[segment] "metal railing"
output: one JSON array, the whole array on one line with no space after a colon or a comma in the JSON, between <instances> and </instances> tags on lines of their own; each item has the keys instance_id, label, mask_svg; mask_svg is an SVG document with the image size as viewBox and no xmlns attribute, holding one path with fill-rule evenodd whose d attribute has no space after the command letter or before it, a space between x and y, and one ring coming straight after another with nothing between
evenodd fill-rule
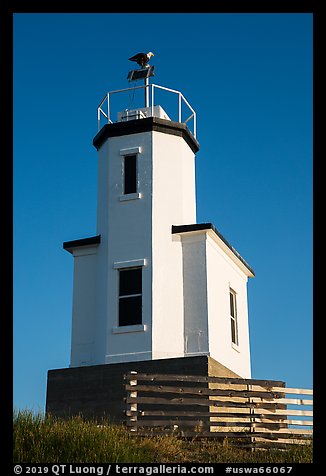
<instances>
[{"instance_id":1,"label":"metal railing","mask_svg":"<svg viewBox=\"0 0 326 476\"><path fill-rule=\"evenodd\" d=\"M104 117L107 123L113 123L111 109L111 99L112 95L119 93L144 89L146 95L150 90L149 106L151 110L151 116L154 116L155 94L155 90L158 89L176 94L178 98L178 107L177 122L186 124L193 118L193 126L191 132L196 139L196 112L189 103L181 92L173 89L154 84L147 84L145 85L111 91L106 93L106 94L100 103L97 110L98 130L101 128L101 119ZM181 120L185 105L188 109L188 112L192 112L185 120Z\"/></svg>"}]
</instances>

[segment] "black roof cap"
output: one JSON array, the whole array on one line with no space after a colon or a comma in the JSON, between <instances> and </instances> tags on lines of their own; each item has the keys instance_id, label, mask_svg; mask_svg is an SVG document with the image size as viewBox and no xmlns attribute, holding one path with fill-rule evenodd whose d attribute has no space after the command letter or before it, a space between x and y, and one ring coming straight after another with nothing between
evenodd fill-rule
<instances>
[{"instance_id":1,"label":"black roof cap","mask_svg":"<svg viewBox=\"0 0 326 476\"><path fill-rule=\"evenodd\" d=\"M195 154L199 149L199 144L186 125L186 124L173 121L156 117L149 117L141 119L134 119L134 120L105 124L93 139L93 144L97 150L99 149L108 137L113 137L152 131L156 131L179 136L183 137L191 149Z\"/></svg>"}]
</instances>

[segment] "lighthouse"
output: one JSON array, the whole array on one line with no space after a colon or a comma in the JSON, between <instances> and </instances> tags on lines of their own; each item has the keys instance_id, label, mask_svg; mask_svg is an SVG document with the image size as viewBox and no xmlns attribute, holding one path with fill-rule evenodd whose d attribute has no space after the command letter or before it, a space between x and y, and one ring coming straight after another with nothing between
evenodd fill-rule
<instances>
[{"instance_id":1,"label":"lighthouse","mask_svg":"<svg viewBox=\"0 0 326 476\"><path fill-rule=\"evenodd\" d=\"M199 145L196 134L196 113L182 92L148 82L153 73L153 67L142 65L130 78L143 79L145 84L106 93L98 108L98 131L93 140L98 158L97 229L93 236L64 242L62 247L74 257L71 356L69 369L64 369L61 377L69 380L69 375L77 375L77 371L89 376L116 368L127 368L158 369L157 365L178 369L194 368L192 362L211 361L221 376L251 377L247 290L248 278L255 276L252 268L224 237L214 223L197 223L196 211L195 163ZM111 103L127 91L140 89L145 101L132 109L126 109L122 98L120 110L114 115ZM156 98L163 91L169 104L175 100L177 113L175 118L167 114L164 102L157 104ZM56 375L55 370L49 372L48 397L54 401Z\"/></svg>"}]
</instances>

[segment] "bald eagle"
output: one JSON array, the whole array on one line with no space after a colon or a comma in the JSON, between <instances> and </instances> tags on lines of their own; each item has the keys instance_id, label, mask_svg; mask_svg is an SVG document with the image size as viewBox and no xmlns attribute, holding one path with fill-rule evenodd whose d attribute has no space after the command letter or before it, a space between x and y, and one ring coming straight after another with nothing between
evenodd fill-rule
<instances>
[{"instance_id":1,"label":"bald eagle","mask_svg":"<svg viewBox=\"0 0 326 476\"><path fill-rule=\"evenodd\" d=\"M143 53L139 53L129 58L130 61L132 61L136 62L139 66L144 67L150 67L147 64L151 57L152 56L154 56L155 55L151 52L145 53L141 52Z\"/></svg>"}]
</instances>

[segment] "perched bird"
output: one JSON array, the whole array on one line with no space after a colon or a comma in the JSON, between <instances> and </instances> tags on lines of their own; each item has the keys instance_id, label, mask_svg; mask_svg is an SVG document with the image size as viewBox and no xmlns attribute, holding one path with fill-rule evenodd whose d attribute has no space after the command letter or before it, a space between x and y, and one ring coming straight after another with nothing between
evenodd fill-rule
<instances>
[{"instance_id":1,"label":"perched bird","mask_svg":"<svg viewBox=\"0 0 326 476\"><path fill-rule=\"evenodd\" d=\"M147 64L151 57L155 55L151 52L145 53L142 52L135 55L128 59L131 61L132 61L136 62L139 66L144 67L150 67Z\"/></svg>"}]
</instances>

